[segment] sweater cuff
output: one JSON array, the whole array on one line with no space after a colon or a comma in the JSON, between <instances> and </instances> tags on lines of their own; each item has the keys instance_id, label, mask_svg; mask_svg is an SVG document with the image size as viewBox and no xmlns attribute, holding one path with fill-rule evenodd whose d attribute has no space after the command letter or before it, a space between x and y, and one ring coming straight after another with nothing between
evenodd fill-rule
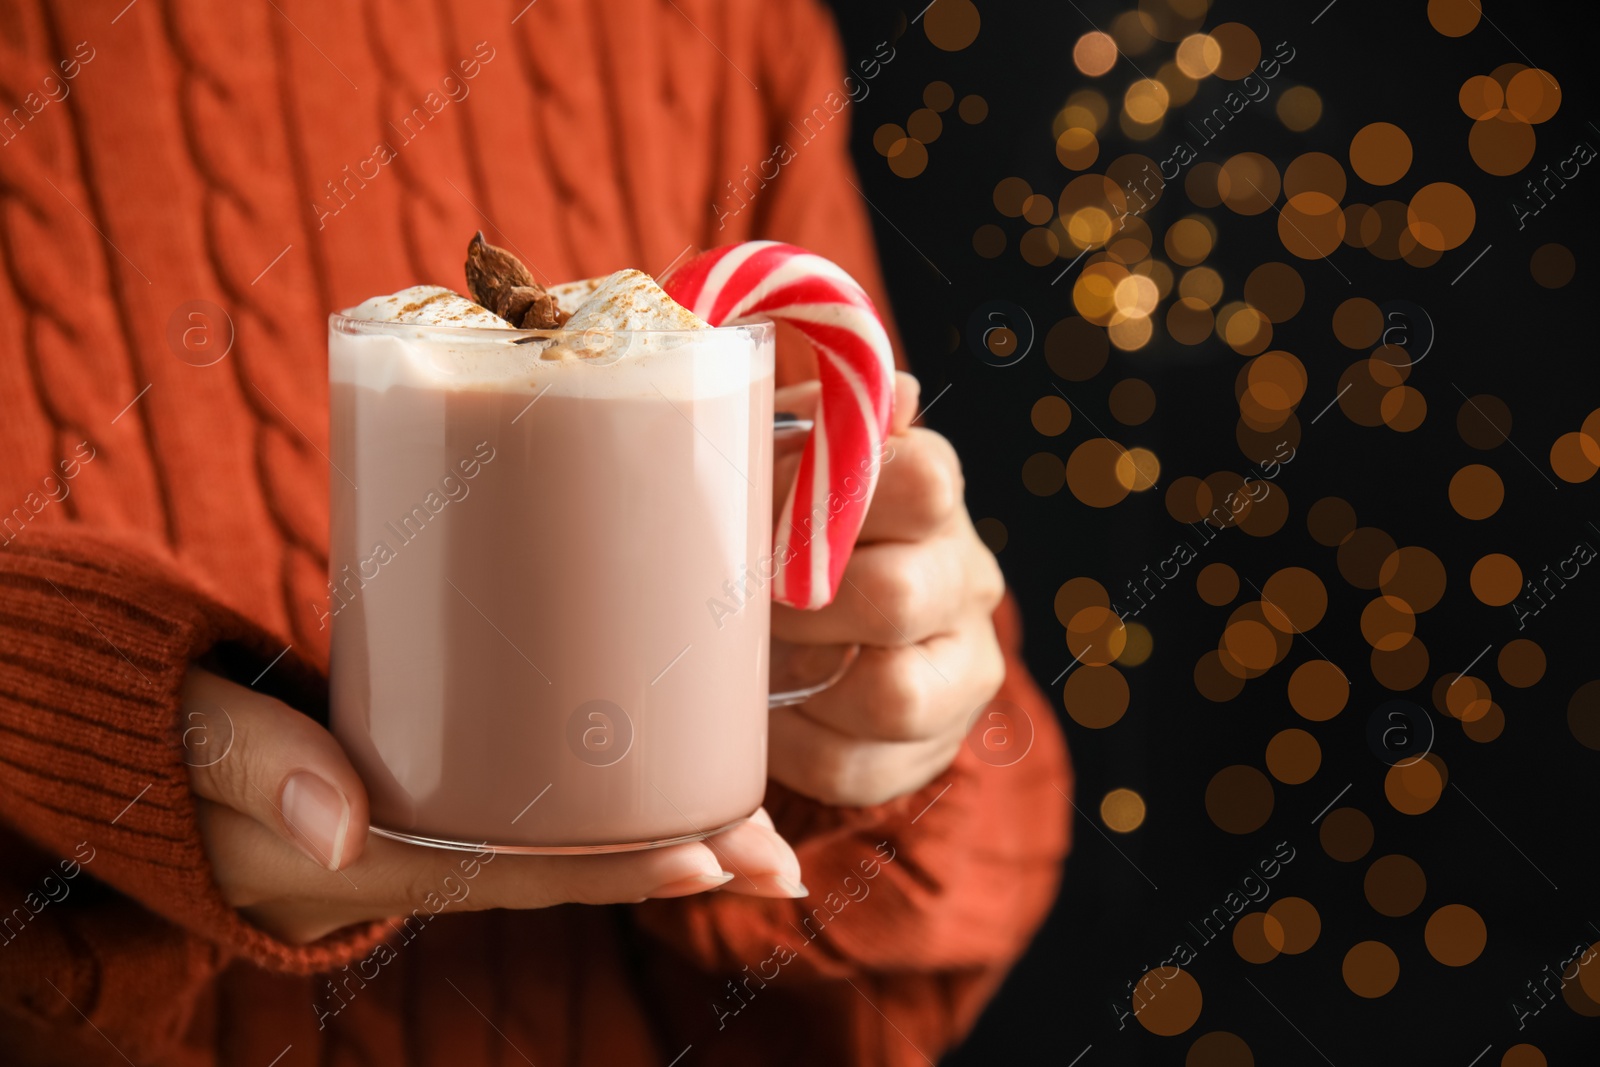
<instances>
[{"instance_id":1,"label":"sweater cuff","mask_svg":"<svg viewBox=\"0 0 1600 1067\"><path fill-rule=\"evenodd\" d=\"M275 689L318 691L316 675L278 639L195 589L159 561L131 547L66 530L19 550L15 544L0 554L0 792L4 818L40 847L83 866L90 874L184 929L262 966L298 972L328 969L358 958L380 939L378 924L347 930L309 946L295 946L272 937L245 921L222 898L203 847L188 775L180 708L180 690L192 660L221 643L275 676Z\"/></svg>"}]
</instances>

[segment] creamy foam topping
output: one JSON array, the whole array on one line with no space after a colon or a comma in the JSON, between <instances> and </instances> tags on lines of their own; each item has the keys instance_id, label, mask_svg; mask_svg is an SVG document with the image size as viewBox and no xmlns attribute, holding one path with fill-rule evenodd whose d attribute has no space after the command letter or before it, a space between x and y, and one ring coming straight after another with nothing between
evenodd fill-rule
<instances>
[{"instance_id":1,"label":"creamy foam topping","mask_svg":"<svg viewBox=\"0 0 1600 1067\"><path fill-rule=\"evenodd\" d=\"M334 331L330 341L330 380L381 390L393 387L484 389L537 392L549 388L566 395L612 397L665 395L673 400L709 396L747 388L751 382L772 374L770 351L752 367L748 352L749 334L743 330L717 330L669 297L648 275L636 270L622 270L609 276L567 283L547 290L571 316L557 337L514 343L495 334L512 328L508 322L467 298L438 286L418 286L369 300L344 313L348 318L401 325L476 327L456 335L420 330ZM635 331L702 331L703 336Z\"/></svg>"}]
</instances>

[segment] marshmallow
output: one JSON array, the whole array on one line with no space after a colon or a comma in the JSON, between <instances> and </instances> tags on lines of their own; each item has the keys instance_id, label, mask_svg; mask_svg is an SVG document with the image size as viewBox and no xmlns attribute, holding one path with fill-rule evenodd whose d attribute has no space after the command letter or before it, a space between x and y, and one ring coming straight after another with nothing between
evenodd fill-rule
<instances>
[{"instance_id":1,"label":"marshmallow","mask_svg":"<svg viewBox=\"0 0 1600 1067\"><path fill-rule=\"evenodd\" d=\"M628 268L599 281L575 309L563 329L570 331L675 330L707 329L711 325L671 298L646 273ZM589 284L580 282L557 288L557 300L561 300L559 290Z\"/></svg>"},{"instance_id":2,"label":"marshmallow","mask_svg":"<svg viewBox=\"0 0 1600 1067\"><path fill-rule=\"evenodd\" d=\"M440 286L420 285L405 289L391 295L371 298L347 312L349 317L362 320L442 326L511 329L511 325L499 316L449 289Z\"/></svg>"},{"instance_id":3,"label":"marshmallow","mask_svg":"<svg viewBox=\"0 0 1600 1067\"><path fill-rule=\"evenodd\" d=\"M555 299L559 308L570 315L576 311L607 278L603 276L569 282L547 287L546 292Z\"/></svg>"}]
</instances>

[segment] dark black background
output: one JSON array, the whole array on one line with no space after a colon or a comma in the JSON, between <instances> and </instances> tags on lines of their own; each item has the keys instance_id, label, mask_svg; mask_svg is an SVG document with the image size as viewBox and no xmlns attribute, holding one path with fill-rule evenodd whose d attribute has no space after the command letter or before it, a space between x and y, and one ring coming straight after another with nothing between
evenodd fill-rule
<instances>
[{"instance_id":1,"label":"dark black background","mask_svg":"<svg viewBox=\"0 0 1600 1067\"><path fill-rule=\"evenodd\" d=\"M1179 1064L1198 1035L1227 1029L1247 1041L1258 1064L1499 1063L1507 1046L1530 1041L1555 1064L1595 1062L1600 1029L1558 1000L1519 1029L1511 1004L1546 964L1558 967L1576 941L1600 939L1594 816L1600 754L1578 745L1566 724L1567 699L1597 674L1591 619L1600 577L1585 572L1520 634L1510 610L1480 605L1467 586L1472 562L1488 551L1512 554L1528 576L1567 557L1580 539L1600 547L1594 482L1571 485L1551 475L1550 446L1600 403L1593 337L1593 228L1600 175L1585 171L1522 231L1510 206L1526 175L1565 158L1580 139L1595 145L1592 34L1577 30L1577 6L1493 5L1472 34L1448 39L1430 27L1423 2L1216 3L1205 23L1246 22L1269 51L1284 40L1297 52L1273 93L1307 83L1323 96L1322 121L1303 134L1287 131L1268 106L1249 107L1209 161L1253 149L1283 167L1298 153L1323 150L1347 165L1350 136L1373 120L1400 124L1417 149L1412 171L1398 187L1374 192L1351 173L1348 202L1407 196L1426 180L1458 183L1478 205L1472 238L1425 270L1343 247L1327 263L1293 259L1277 240L1274 216L1210 211L1222 234L1212 259L1234 299L1248 270L1268 259L1292 263L1306 281L1306 305L1272 342L1297 354L1309 372L1299 452L1278 481L1291 504L1288 522L1266 539L1226 529L1207 553L1258 584L1284 565L1314 569L1329 590L1328 616L1309 637L1353 679L1349 706L1330 723L1301 721L1283 695L1289 670L1318 653L1298 639L1288 659L1227 704L1206 701L1191 681L1195 659L1215 646L1228 610L1208 607L1193 593L1193 567L1139 617L1155 634L1154 656L1129 671L1130 711L1111 729L1087 731L1066 718L1054 679L1071 660L1051 601L1062 583L1081 574L1111 588L1167 554L1181 529L1161 503L1172 477L1249 469L1235 441L1237 355L1218 342L1189 349L1161 336L1139 353L1117 353L1091 382L1062 382L1045 363L1042 336L1072 310L1069 280L1050 286L1063 265L1031 267L1015 251L1026 222L1002 217L990 199L996 182L1015 174L1052 199L1072 176L1055 158L1050 122L1071 92L1087 84L1070 62L1074 40L1133 4L980 2L982 32L964 51L940 52L912 19L921 8L836 0L847 60L870 56L881 39L899 51L854 110L853 144L903 338L926 400L953 384L926 419L962 452L973 517L1000 519L1010 535L999 557L1026 618L1026 658L1066 726L1077 778L1074 846L1055 911L951 1065L1021 1062ZM1437 553L1449 571L1445 599L1417 624L1432 656L1426 682L1410 695L1432 715L1451 782L1433 811L1408 817L1385 803L1382 764L1364 739L1370 711L1393 695L1373 681L1357 620L1371 594L1351 587L1306 530L1306 509L1330 494L1350 501L1361 524ZM1204 991L1200 1021L1181 1037L1155 1037L1130 1020L1120 1032L1111 1001L1178 939L1280 840L1297 850L1272 892L1309 898L1322 915L1321 937L1311 951L1256 967L1219 938L1188 968ZM1436 347L1410 378L1430 404L1425 425L1410 434L1356 425L1337 408L1311 426L1355 354L1337 344L1328 325L1335 305L1351 296L1418 303L1437 325ZM1548 70L1564 95L1524 175L1496 178L1473 165L1456 93L1464 79L1513 61ZM1163 463L1160 487L1102 511L1083 506L1067 490L1042 498L1023 487L1022 462L1039 450L1065 455L1094 432L1091 419L1124 445L1153 448ZM1306 785L1278 786L1272 819L1257 833L1237 838L1211 824L1202 799L1211 776L1230 763L1260 764L1267 739L1288 725L1311 729L1322 745L1323 767ZM1499 740L1479 745L1431 707L1432 683L1516 637L1532 637L1548 654L1545 678L1529 690L1501 684L1490 653L1473 673L1488 680L1508 723ZM970 126L949 111L923 174L898 178L871 144L881 123L904 123L933 79L988 100L988 119ZM1011 367L985 364L965 326L972 309L992 299L1024 308L1038 334L1032 351ZM1398 851L1418 860L1429 879L1424 905L1404 919L1382 917L1363 898L1362 876L1373 858ZM1467 968L1443 967L1423 947L1423 921L1444 903L1467 903L1486 920L1488 948ZM1349 783L1341 802L1371 816L1378 841L1364 861L1338 864L1321 850L1312 819ZM1366 938L1390 944L1402 962L1397 988L1375 1001L1354 996L1339 977L1344 951ZM1470 523L1453 513L1444 490L1456 468L1475 461L1492 465L1506 483L1506 503L1490 521ZM1455 428L1463 393L1500 396L1515 416L1508 444L1484 453L1467 446ZM1139 790L1150 808L1143 827L1109 842L1096 817L1101 796L1119 785ZM1154 419L1134 429L1112 422L1105 403L1111 384L1142 376L1159 398ZM1555 240L1576 254L1576 279L1555 291L1536 286L1527 267L1534 248ZM1029 423L1032 404L1062 386L1081 412L1063 437L1044 438ZM1139 144L1106 134L1096 168L1128 150L1160 158L1170 136ZM990 261L974 253L972 231L988 222L1007 229L1007 252ZM1196 207L1174 186L1149 218L1155 232ZM1125 59L1096 83L1114 102L1136 74ZM1493 247L1457 284L1450 284L1486 244ZM1214 78L1190 107L1221 95Z\"/></svg>"}]
</instances>

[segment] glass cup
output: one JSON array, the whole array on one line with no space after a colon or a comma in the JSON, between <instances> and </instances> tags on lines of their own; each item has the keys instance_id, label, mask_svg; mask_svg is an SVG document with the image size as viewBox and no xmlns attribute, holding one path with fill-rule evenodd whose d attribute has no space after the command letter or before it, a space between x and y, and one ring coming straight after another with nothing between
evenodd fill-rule
<instances>
[{"instance_id":1,"label":"glass cup","mask_svg":"<svg viewBox=\"0 0 1600 1067\"><path fill-rule=\"evenodd\" d=\"M765 793L768 708L795 703L831 684L849 664L848 649L808 677L769 673L774 447L772 324L685 331L509 331L370 322L333 314L329 331L332 519L328 622L331 626L331 726L367 785L374 833L422 845L532 853L618 852L703 838L753 814ZM805 426L779 417L779 449L803 442Z\"/></svg>"}]
</instances>

